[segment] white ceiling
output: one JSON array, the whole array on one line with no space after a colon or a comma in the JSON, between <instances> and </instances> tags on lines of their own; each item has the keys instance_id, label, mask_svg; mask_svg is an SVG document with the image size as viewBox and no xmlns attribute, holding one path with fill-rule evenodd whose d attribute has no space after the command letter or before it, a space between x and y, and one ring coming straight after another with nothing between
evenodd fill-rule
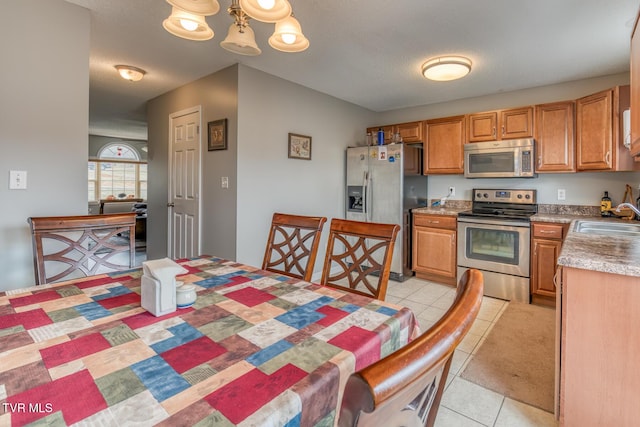
<instances>
[{"instance_id":1,"label":"white ceiling","mask_svg":"<svg viewBox=\"0 0 640 427\"><path fill-rule=\"evenodd\" d=\"M378 112L576 80L628 71L630 36L640 0L395 0L290 0L295 14L310 42L310 48L300 53L282 53L271 48L266 41L273 31L273 24L251 21L262 55L250 57L230 53L219 46L232 21L226 12L231 0L220 0L221 11L206 20L215 32L214 38L205 42L190 41L173 36L163 29L162 22L171 13L171 7L165 0L66 0L91 10L90 94L90 134L146 140L145 105L147 100L236 63L240 63ZM472 73L462 80L450 82L429 82L420 75L420 66L428 58L443 54L457 54L469 57L473 63ZM121 80L113 67L117 64L134 65L147 71L145 78L136 84Z\"/></svg>"}]
</instances>

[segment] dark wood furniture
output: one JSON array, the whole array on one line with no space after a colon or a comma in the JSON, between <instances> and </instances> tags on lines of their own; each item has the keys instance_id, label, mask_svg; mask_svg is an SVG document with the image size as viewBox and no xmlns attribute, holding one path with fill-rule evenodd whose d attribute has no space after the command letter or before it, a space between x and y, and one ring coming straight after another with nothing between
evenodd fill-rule
<instances>
[{"instance_id":1,"label":"dark wood furniture","mask_svg":"<svg viewBox=\"0 0 640 427\"><path fill-rule=\"evenodd\" d=\"M321 284L357 294L384 300L390 272L391 263L396 236L400 229L400 225L356 221L333 218L331 222L330 230L322 275Z\"/></svg>"},{"instance_id":2,"label":"dark wood furniture","mask_svg":"<svg viewBox=\"0 0 640 427\"><path fill-rule=\"evenodd\" d=\"M130 203L128 204L142 203L144 199L140 198L127 198L123 199L100 199L99 206L99 212L100 214L104 214L105 209L105 205L111 204Z\"/></svg>"},{"instance_id":3,"label":"dark wood furniture","mask_svg":"<svg viewBox=\"0 0 640 427\"><path fill-rule=\"evenodd\" d=\"M351 375L348 379L343 397L338 423L339 427L368 426L433 426L447 378L454 350L467 333L476 317L481 305L483 292L483 278L480 270L470 269L464 273L459 283L456 299L449 309L439 321L415 340L381 360Z\"/></svg>"},{"instance_id":4,"label":"dark wood furniture","mask_svg":"<svg viewBox=\"0 0 640 427\"><path fill-rule=\"evenodd\" d=\"M135 235L136 213L96 215L52 217L32 217L28 219L31 228L34 257L35 280L37 285L113 271L127 270L133 267L135 252Z\"/></svg>"},{"instance_id":5,"label":"dark wood furniture","mask_svg":"<svg viewBox=\"0 0 640 427\"><path fill-rule=\"evenodd\" d=\"M308 281L311 281L322 229L327 217L316 217L274 213L261 269Z\"/></svg>"}]
</instances>

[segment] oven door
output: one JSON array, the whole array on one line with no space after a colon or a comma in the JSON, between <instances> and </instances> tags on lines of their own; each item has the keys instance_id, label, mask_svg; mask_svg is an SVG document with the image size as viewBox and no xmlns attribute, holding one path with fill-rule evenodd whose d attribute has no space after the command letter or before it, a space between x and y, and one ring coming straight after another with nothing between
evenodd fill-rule
<instances>
[{"instance_id":1,"label":"oven door","mask_svg":"<svg viewBox=\"0 0 640 427\"><path fill-rule=\"evenodd\" d=\"M472 268L528 278L530 274L530 223L523 221L506 221L467 217L463 218L458 217L458 267Z\"/></svg>"}]
</instances>

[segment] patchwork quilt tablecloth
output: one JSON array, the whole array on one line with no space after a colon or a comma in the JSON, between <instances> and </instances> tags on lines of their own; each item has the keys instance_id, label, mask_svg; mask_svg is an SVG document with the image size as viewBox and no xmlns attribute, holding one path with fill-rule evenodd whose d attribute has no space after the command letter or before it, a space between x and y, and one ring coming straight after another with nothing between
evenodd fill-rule
<instances>
[{"instance_id":1,"label":"patchwork quilt tablecloth","mask_svg":"<svg viewBox=\"0 0 640 427\"><path fill-rule=\"evenodd\" d=\"M400 348L419 332L410 309L275 274L219 258L203 257L177 261L190 271L177 279L197 286L197 302L191 307L157 318L140 307L140 269L85 278L56 284L0 293L0 425L110 425L323 426L334 426L347 376Z\"/></svg>"}]
</instances>

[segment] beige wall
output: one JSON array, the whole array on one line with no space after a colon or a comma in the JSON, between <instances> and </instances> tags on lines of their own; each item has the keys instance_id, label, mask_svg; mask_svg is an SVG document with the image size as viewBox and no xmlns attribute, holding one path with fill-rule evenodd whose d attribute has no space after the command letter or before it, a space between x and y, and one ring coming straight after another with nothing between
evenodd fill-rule
<instances>
[{"instance_id":1,"label":"beige wall","mask_svg":"<svg viewBox=\"0 0 640 427\"><path fill-rule=\"evenodd\" d=\"M27 219L31 216L76 215L87 213L87 174L90 19L89 11L61 0L2 0L4 22L0 27L0 49L2 53L0 111L0 199L3 205L0 220L0 291L34 285L31 239ZM8 190L9 170L27 170L27 190Z\"/></svg>"}]
</instances>

